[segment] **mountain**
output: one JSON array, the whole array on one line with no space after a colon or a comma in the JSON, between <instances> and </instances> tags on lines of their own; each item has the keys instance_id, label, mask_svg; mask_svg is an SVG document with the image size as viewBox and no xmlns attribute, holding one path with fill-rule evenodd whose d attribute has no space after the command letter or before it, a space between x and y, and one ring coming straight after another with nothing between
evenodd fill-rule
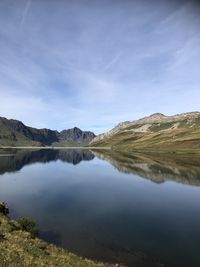
<instances>
[{"instance_id":1,"label":"mountain","mask_svg":"<svg viewBox=\"0 0 200 267\"><path fill-rule=\"evenodd\" d=\"M5 119L7 118L0 117L0 146L72 146L85 145L89 143L95 136L95 134L89 131L83 131L79 128L75 127L71 129L64 130L60 132L48 129L38 129L26 126L20 121L11 119L11 120Z\"/></svg>"},{"instance_id":2,"label":"mountain","mask_svg":"<svg viewBox=\"0 0 200 267\"><path fill-rule=\"evenodd\" d=\"M200 112L191 112L189 113L178 114L173 116L166 116L160 113L156 113L144 118L138 120L132 121L127 121L119 124L114 128L110 131L104 134L98 136L91 141L89 145L96 146L109 146L114 149L131 151L132 150L169 150L173 151L182 150L200 150Z\"/></svg>"}]
</instances>

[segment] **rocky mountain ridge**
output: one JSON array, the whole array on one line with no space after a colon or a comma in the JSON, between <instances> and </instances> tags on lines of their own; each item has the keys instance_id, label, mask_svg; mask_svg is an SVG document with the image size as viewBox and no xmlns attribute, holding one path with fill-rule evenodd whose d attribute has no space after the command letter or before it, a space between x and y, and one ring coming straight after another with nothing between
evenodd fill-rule
<instances>
[{"instance_id":1,"label":"rocky mountain ridge","mask_svg":"<svg viewBox=\"0 0 200 267\"><path fill-rule=\"evenodd\" d=\"M58 145L62 146L67 145L84 145L89 143L95 136L95 134L89 131L83 131L79 128L75 127L71 129L66 129L60 132L44 128L45 129L38 129L34 128L24 125L21 121L10 119L10 120L0 116L0 145L5 146L25 145L45 146Z\"/></svg>"},{"instance_id":2,"label":"rocky mountain ridge","mask_svg":"<svg viewBox=\"0 0 200 267\"><path fill-rule=\"evenodd\" d=\"M116 149L125 151L132 150L151 150L158 151L156 150L174 151L183 150L185 151L194 150L198 151L200 148L200 112L191 112L187 113L178 114L173 116L166 116L160 113L156 113L138 120L132 121L127 121L119 124L114 128L106 133L98 136L91 141L90 144L92 146L107 146Z\"/></svg>"},{"instance_id":3,"label":"rocky mountain ridge","mask_svg":"<svg viewBox=\"0 0 200 267\"><path fill-rule=\"evenodd\" d=\"M139 132L143 132L150 128L151 124L166 123L175 122L179 122L185 120L189 120L197 118L200 118L200 112L187 112L189 113L184 113L178 114L171 116L167 116L161 113L155 113L151 115L137 120L131 121L127 121L119 123L118 125L109 131L105 133L99 135L94 138L91 142L91 144L101 141L106 138L109 138L116 134L125 128L137 125L145 125L149 126L146 129L146 130L143 128L135 131Z\"/></svg>"}]
</instances>

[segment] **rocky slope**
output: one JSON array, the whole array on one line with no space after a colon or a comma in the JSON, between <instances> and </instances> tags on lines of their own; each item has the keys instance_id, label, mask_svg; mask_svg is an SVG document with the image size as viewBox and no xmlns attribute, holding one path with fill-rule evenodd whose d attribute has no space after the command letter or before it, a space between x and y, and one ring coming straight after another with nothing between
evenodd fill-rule
<instances>
[{"instance_id":1,"label":"rocky slope","mask_svg":"<svg viewBox=\"0 0 200 267\"><path fill-rule=\"evenodd\" d=\"M60 132L48 129L38 129L26 126L21 122L17 120L9 120L0 116L0 146L52 146L50 145L67 146L73 145L75 146L88 144L95 136L93 132L87 131L83 131L79 128L75 127L71 129L64 130Z\"/></svg>"},{"instance_id":2,"label":"rocky slope","mask_svg":"<svg viewBox=\"0 0 200 267\"><path fill-rule=\"evenodd\" d=\"M189 113L178 114L173 116L166 116L160 113L157 113L147 117L137 120L124 122L119 124L114 128L110 131L104 134L100 135L93 139L90 143L93 146L110 146L114 148L124 149L128 150L131 149L168 149L172 150L183 149L200 149L200 112L191 112Z\"/></svg>"}]
</instances>

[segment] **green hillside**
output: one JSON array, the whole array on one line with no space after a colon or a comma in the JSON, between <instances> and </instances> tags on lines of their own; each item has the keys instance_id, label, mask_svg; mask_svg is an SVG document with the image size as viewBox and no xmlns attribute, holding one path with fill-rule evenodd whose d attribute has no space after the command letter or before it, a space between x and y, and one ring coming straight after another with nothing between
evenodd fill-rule
<instances>
[{"instance_id":1,"label":"green hillside","mask_svg":"<svg viewBox=\"0 0 200 267\"><path fill-rule=\"evenodd\" d=\"M198 115L192 116L193 115L186 117L180 116L180 118L176 118L172 117L170 122L170 118L166 117L157 119L154 120L152 119L154 115L150 118L150 117L136 121L133 123L126 123L123 127L119 127L100 137L95 138L91 143L94 146L109 146L114 149L130 151L133 150L137 150L174 151L186 151L190 150L192 151L196 151L200 150L200 115L196 114Z\"/></svg>"}]
</instances>

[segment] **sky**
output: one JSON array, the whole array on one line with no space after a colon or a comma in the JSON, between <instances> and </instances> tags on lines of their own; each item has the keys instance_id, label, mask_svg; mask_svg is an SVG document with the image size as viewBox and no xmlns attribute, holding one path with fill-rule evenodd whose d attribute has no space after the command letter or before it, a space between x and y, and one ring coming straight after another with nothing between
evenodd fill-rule
<instances>
[{"instance_id":1,"label":"sky","mask_svg":"<svg viewBox=\"0 0 200 267\"><path fill-rule=\"evenodd\" d=\"M120 122L134 120L158 112L168 115L200 110L200 5L198 1L176 0L32 0L0 0L0 116L21 120L27 125L34 127L61 130L76 126L84 130L91 130L97 134L107 131Z\"/></svg>"}]
</instances>

